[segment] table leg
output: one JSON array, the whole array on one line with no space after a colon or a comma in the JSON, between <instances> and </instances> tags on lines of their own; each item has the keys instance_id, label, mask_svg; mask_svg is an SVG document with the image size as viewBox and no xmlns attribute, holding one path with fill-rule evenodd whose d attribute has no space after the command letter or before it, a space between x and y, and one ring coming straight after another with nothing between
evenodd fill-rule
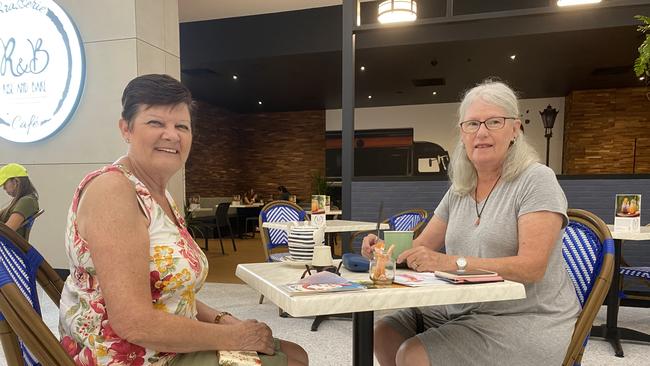
<instances>
[{"instance_id":1,"label":"table leg","mask_svg":"<svg viewBox=\"0 0 650 366\"><path fill-rule=\"evenodd\" d=\"M374 311L368 311L366 312L358 312L353 314L353 366L373 366L373 335Z\"/></svg>"}]
</instances>

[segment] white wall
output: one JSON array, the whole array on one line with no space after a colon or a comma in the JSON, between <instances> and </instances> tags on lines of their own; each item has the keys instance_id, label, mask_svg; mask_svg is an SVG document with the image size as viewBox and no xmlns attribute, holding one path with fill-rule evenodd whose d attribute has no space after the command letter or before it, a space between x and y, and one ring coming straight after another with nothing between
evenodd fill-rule
<instances>
[{"instance_id":1,"label":"white wall","mask_svg":"<svg viewBox=\"0 0 650 366\"><path fill-rule=\"evenodd\" d=\"M114 161L126 152L126 146L119 133L117 125L121 110L121 94L128 81L137 76L148 73L166 73L180 79L178 8L177 0L57 0L58 4L66 10L79 29L86 53L86 80L85 89L76 114L61 131L45 140L29 144L19 144L0 139L0 164L17 162L26 166L33 182L39 192L41 208L46 212L36 221L29 240L55 268L69 268L64 249L64 235L67 213L74 190L85 174ZM170 182L170 190L180 206L184 200L184 177L181 171ZM10 199L1 192L0 199L2 206Z\"/></svg>"},{"instance_id":2,"label":"white wall","mask_svg":"<svg viewBox=\"0 0 650 366\"><path fill-rule=\"evenodd\" d=\"M414 128L414 141L427 141L439 144L447 151L452 152L459 137L456 126L458 122L457 111L459 103L442 103L440 104L432 104L366 108L357 108L355 112L355 129ZM549 105L559 110L553 130L550 146L550 166L557 174L561 173L564 123L564 97L529 99L520 100L520 110L524 115L521 120L530 119L530 124L524 124L526 137L537 151L543 164L545 162L546 146L543 126L539 112ZM326 111L326 130L341 130L342 122L342 114L340 109Z\"/></svg>"}]
</instances>

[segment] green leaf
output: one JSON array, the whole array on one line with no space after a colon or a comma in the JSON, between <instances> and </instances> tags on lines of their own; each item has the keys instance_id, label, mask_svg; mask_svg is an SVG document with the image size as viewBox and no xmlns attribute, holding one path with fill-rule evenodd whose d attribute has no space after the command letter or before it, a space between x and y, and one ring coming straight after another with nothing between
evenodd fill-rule
<instances>
[{"instance_id":1,"label":"green leaf","mask_svg":"<svg viewBox=\"0 0 650 366\"><path fill-rule=\"evenodd\" d=\"M639 47L638 50L639 55L636 59L634 63L634 71L637 77L641 77L642 76L646 77L646 82L648 82L648 77L650 77L650 34L645 34L650 32L650 16L637 15L634 18L643 22L645 25L639 25L637 28L638 31L647 35L644 40Z\"/></svg>"}]
</instances>

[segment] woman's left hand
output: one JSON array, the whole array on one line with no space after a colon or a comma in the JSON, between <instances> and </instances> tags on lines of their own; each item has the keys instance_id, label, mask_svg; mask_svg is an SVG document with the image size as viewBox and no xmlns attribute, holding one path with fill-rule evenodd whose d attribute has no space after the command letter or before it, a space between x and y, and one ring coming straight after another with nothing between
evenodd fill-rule
<instances>
[{"instance_id":1,"label":"woman's left hand","mask_svg":"<svg viewBox=\"0 0 650 366\"><path fill-rule=\"evenodd\" d=\"M400 263L406 262L409 268L419 272L433 272L439 270L452 270L456 268L453 257L435 251L423 246L419 246L405 251L397 258L397 262Z\"/></svg>"}]
</instances>

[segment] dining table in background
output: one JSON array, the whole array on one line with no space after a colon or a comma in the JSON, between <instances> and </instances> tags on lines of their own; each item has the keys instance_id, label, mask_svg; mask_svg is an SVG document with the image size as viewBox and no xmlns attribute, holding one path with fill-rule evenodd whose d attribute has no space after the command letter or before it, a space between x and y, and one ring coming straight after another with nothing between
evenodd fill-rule
<instances>
[{"instance_id":1,"label":"dining table in background","mask_svg":"<svg viewBox=\"0 0 650 366\"><path fill-rule=\"evenodd\" d=\"M525 288L522 284L509 281L467 285L458 285L443 283L420 287L405 287L400 286L342 293L328 293L309 295L292 296L281 286L299 280L306 268L298 268L282 263L252 263L237 265L236 276L289 314L295 317L303 317L347 313L353 313L353 366L373 366L373 339L374 311L440 305L511 300L526 298ZM369 274L364 272L351 272L341 267L341 275L348 280L357 281L369 281ZM411 271L398 269L398 273Z\"/></svg>"},{"instance_id":2,"label":"dining table in background","mask_svg":"<svg viewBox=\"0 0 650 366\"><path fill-rule=\"evenodd\" d=\"M598 326L593 326L590 335L594 337L599 337L604 338L611 343L617 357L624 357L624 352L621 344L620 339L646 342L650 342L650 335L631 329L618 327L618 315L620 304L619 290L620 286L620 272L622 253L622 249L624 241L639 241L650 240L650 227L646 226L642 226L639 232L619 231L615 231L613 225L608 225L614 241L615 247L614 268L612 281L606 298L607 312L607 318L606 323Z\"/></svg>"},{"instance_id":3,"label":"dining table in background","mask_svg":"<svg viewBox=\"0 0 650 366\"><path fill-rule=\"evenodd\" d=\"M241 202L233 203L228 207L236 209L236 220L237 236L241 239L248 237L249 223L247 222L252 221L252 225L253 233L250 237L254 237L255 229L257 225L259 215L264 203L258 202L250 204L242 204Z\"/></svg>"},{"instance_id":4,"label":"dining table in background","mask_svg":"<svg viewBox=\"0 0 650 366\"><path fill-rule=\"evenodd\" d=\"M343 220L327 220L324 229L326 237L326 243L333 243L333 236L339 233L363 231L371 231L377 229L377 223L374 222ZM292 226L301 225L305 225L309 223L308 221L286 221L284 222L264 222L262 226L269 229L281 229L288 232ZM386 223L382 223L378 226L380 230L387 230L391 227ZM343 254L351 250L349 242L348 245L341 249Z\"/></svg>"},{"instance_id":5,"label":"dining table in background","mask_svg":"<svg viewBox=\"0 0 650 366\"><path fill-rule=\"evenodd\" d=\"M325 211L326 216L339 216L343 214L342 210L328 210L330 211ZM308 211L305 211L307 215L311 215L312 213L312 211L310 210L306 210Z\"/></svg>"}]
</instances>

